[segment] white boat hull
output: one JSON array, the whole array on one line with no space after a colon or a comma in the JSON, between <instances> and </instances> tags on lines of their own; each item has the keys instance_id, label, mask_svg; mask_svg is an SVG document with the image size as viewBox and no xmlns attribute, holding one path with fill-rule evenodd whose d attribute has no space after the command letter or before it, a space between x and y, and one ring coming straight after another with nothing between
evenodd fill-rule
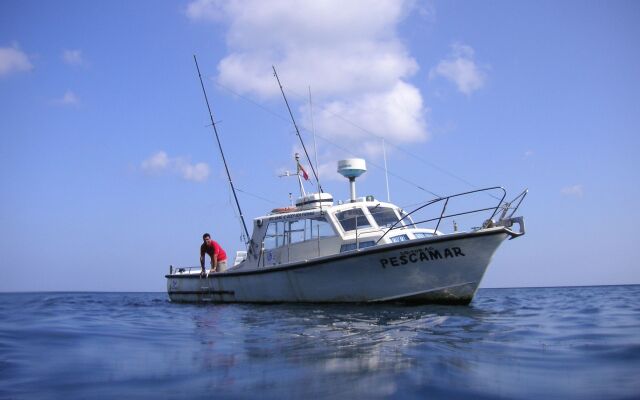
<instances>
[{"instance_id":1,"label":"white boat hull","mask_svg":"<svg viewBox=\"0 0 640 400\"><path fill-rule=\"evenodd\" d=\"M497 248L512 232L505 228L497 227L476 232L446 235L425 239L383 245L322 258L248 271L230 271L203 277L194 273L177 273L166 275L168 295L173 302L212 302L217 303L240 302L270 303L287 302L323 302L340 303L391 302L396 301L422 303L468 304L472 299Z\"/></svg>"}]
</instances>

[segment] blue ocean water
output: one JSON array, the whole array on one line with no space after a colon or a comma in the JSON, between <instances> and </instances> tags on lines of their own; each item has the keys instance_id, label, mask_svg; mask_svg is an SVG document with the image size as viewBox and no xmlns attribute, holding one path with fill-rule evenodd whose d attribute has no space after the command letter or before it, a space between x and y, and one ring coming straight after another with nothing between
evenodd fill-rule
<instances>
[{"instance_id":1,"label":"blue ocean water","mask_svg":"<svg viewBox=\"0 0 640 400\"><path fill-rule=\"evenodd\" d=\"M470 306L341 305L195 305L170 303L165 293L36 293L0 294L0 399L220 398L404 398L615 399L640 398L640 285L628 286L512 289L481 289Z\"/></svg>"}]
</instances>

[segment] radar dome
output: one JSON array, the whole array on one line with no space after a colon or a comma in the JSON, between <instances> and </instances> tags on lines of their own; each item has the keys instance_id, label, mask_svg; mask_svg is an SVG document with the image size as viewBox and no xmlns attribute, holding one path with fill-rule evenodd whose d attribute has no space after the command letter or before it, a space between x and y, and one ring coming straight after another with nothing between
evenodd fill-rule
<instances>
[{"instance_id":1,"label":"radar dome","mask_svg":"<svg viewBox=\"0 0 640 400\"><path fill-rule=\"evenodd\" d=\"M337 172L349 179L350 185L351 202L356 202L356 193L355 182L356 178L363 174L366 170L366 164L364 159L352 158L338 161L338 167Z\"/></svg>"},{"instance_id":2,"label":"radar dome","mask_svg":"<svg viewBox=\"0 0 640 400\"><path fill-rule=\"evenodd\" d=\"M366 170L366 163L364 159L352 158L338 161L338 167L337 172L343 176L347 178L352 179L356 178L363 174Z\"/></svg>"}]
</instances>

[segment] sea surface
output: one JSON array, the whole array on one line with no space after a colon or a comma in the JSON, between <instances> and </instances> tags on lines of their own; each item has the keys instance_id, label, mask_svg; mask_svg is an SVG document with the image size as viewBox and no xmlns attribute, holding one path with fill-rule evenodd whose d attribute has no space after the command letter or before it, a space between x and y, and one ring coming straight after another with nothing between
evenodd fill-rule
<instances>
[{"instance_id":1,"label":"sea surface","mask_svg":"<svg viewBox=\"0 0 640 400\"><path fill-rule=\"evenodd\" d=\"M195 305L170 303L166 293L30 293L0 294L0 399L233 398L322 398L497 399L640 399L640 285L626 286L506 289L481 289L470 306L340 305Z\"/></svg>"}]
</instances>

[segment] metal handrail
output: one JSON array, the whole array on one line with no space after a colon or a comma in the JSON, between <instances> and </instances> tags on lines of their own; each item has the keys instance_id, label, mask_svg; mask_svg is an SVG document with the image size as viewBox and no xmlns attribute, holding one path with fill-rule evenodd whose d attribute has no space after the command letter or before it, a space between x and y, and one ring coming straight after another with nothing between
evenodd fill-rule
<instances>
[{"instance_id":1,"label":"metal handrail","mask_svg":"<svg viewBox=\"0 0 640 400\"><path fill-rule=\"evenodd\" d=\"M528 193L528 189L525 189L524 191L517 196L510 202L508 204L509 206L515 202L519 197L520 199L516 205L513 209L511 213L508 217L509 218L513 217L513 216Z\"/></svg>"},{"instance_id":2,"label":"metal handrail","mask_svg":"<svg viewBox=\"0 0 640 400\"><path fill-rule=\"evenodd\" d=\"M416 222L413 223L415 224L421 224L438 220L464 215L480 212L486 211L495 209L493 208L495 207L487 207L489 208L477 209L472 211L457 213L439 217L429 219ZM436 226L436 232L438 226Z\"/></svg>"},{"instance_id":3,"label":"metal handrail","mask_svg":"<svg viewBox=\"0 0 640 400\"><path fill-rule=\"evenodd\" d=\"M385 233L376 241L376 245L390 232L395 229L401 229L396 227L402 221L418 211L433 204L443 201L445 201L440 217L413 223L415 225L422 223L438 220L435 232L443 219L455 216L468 214L490 210L494 210L490 218L488 219L493 219L503 203L506 196L506 190L502 187L496 186L494 187L484 188L460 193L448 196L437 198L429 201L406 214L400 219L385 231ZM488 191L493 190L501 190L503 194L496 206L459 213L449 215L445 215L446 207L450 199L475 193Z\"/></svg>"}]
</instances>

